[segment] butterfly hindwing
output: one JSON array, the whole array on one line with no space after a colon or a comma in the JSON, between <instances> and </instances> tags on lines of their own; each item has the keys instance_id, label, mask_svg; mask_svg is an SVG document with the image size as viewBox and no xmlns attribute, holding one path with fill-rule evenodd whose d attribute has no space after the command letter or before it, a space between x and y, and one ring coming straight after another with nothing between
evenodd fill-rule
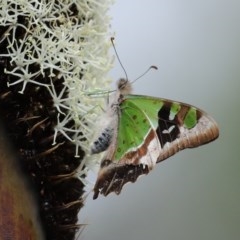
<instances>
[{"instance_id":1,"label":"butterfly hindwing","mask_svg":"<svg viewBox=\"0 0 240 240\"><path fill-rule=\"evenodd\" d=\"M94 188L94 198L97 198L99 192L105 196L111 192L115 192L119 194L124 184L128 182L134 182L141 174L147 174L153 168L155 164L169 157L182 149L196 147L209 142L218 137L218 128L216 122L208 115L199 109L190 105L173 101L151 97L138 95L124 95L119 104L118 109L118 128L112 142L109 147L103 160L100 168L97 181Z\"/></svg>"}]
</instances>

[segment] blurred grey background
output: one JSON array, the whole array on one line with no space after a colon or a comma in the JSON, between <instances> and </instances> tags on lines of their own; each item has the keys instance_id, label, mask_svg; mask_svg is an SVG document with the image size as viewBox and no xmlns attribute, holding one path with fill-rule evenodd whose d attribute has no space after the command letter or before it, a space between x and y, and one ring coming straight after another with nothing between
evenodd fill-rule
<instances>
[{"instance_id":1,"label":"blurred grey background","mask_svg":"<svg viewBox=\"0 0 240 240\"><path fill-rule=\"evenodd\" d=\"M240 129L239 124L240 112L240 0L141 0L118 0L110 10L112 31L115 32L115 43L122 62L126 69L130 79L134 79L142 73L151 65L157 65L159 70L150 72L134 84L134 93L168 98L196 105L211 114L219 122L220 138L214 142L196 149L183 151L158 165L149 175L139 178L136 183L125 185L122 192L119 196L112 194L105 198L101 196L96 200L92 201L92 193L87 199L85 208L80 215L80 221L90 223L83 232L80 239L89 240L199 240L240 240ZM114 68L110 75L116 80L125 75L116 59Z\"/></svg>"}]
</instances>

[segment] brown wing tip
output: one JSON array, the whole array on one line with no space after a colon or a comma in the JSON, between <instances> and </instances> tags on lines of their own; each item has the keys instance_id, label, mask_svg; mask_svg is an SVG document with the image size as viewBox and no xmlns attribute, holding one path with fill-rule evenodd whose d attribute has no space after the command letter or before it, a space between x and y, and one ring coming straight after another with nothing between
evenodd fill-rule
<instances>
[{"instance_id":1,"label":"brown wing tip","mask_svg":"<svg viewBox=\"0 0 240 240\"><path fill-rule=\"evenodd\" d=\"M215 120L211 117L209 116L205 116L205 120L203 117L203 126L206 126L206 128L200 128L200 131L199 131L201 134L200 138L203 144L206 144L215 140L219 137L219 129L218 125Z\"/></svg>"}]
</instances>

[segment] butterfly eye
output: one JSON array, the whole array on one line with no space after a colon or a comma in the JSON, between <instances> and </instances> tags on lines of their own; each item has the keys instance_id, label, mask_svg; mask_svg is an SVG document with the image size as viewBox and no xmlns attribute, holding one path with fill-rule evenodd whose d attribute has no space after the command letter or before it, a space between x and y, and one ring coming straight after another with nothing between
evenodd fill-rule
<instances>
[{"instance_id":1,"label":"butterfly eye","mask_svg":"<svg viewBox=\"0 0 240 240\"><path fill-rule=\"evenodd\" d=\"M121 78L118 82L117 86L119 90L121 90L125 88L128 82L128 80L123 78Z\"/></svg>"},{"instance_id":2,"label":"butterfly eye","mask_svg":"<svg viewBox=\"0 0 240 240\"><path fill-rule=\"evenodd\" d=\"M117 83L118 91L119 91L121 95L126 95L131 93L132 92L132 88L131 83L126 79L123 78L119 79Z\"/></svg>"}]
</instances>

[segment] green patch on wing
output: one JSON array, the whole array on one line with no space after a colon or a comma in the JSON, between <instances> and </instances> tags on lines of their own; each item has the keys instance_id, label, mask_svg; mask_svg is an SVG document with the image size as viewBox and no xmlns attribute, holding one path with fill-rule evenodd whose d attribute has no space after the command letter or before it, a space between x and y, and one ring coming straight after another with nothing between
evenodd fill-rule
<instances>
[{"instance_id":1,"label":"green patch on wing","mask_svg":"<svg viewBox=\"0 0 240 240\"><path fill-rule=\"evenodd\" d=\"M179 111L181 109L181 105L179 103L175 102L173 102L171 106L171 109L169 119L172 120L174 119L176 115Z\"/></svg>"},{"instance_id":2,"label":"green patch on wing","mask_svg":"<svg viewBox=\"0 0 240 240\"><path fill-rule=\"evenodd\" d=\"M119 121L119 125L117 141L117 145L115 154L114 159L118 162L123 156L123 155L130 151L132 148L136 148L142 144L145 138L149 132L152 127L155 131L158 125L158 112L161 108L163 106L164 102L158 99L140 96L134 95L127 95L123 101L120 105L121 111L121 115Z\"/></svg>"},{"instance_id":3,"label":"green patch on wing","mask_svg":"<svg viewBox=\"0 0 240 240\"><path fill-rule=\"evenodd\" d=\"M197 112L196 108L192 107L188 110L188 111L184 119L184 126L189 129L193 128L197 123Z\"/></svg>"}]
</instances>

